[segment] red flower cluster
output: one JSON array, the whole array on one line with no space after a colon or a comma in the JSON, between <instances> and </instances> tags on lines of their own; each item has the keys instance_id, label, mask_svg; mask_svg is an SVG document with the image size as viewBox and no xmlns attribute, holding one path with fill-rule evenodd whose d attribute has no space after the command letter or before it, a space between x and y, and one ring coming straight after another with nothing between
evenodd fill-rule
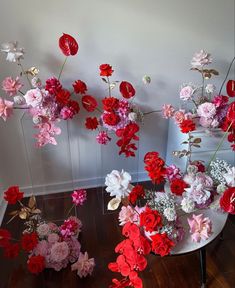
<instances>
[{"instance_id":1,"label":"red flower cluster","mask_svg":"<svg viewBox=\"0 0 235 288\"><path fill-rule=\"evenodd\" d=\"M88 90L87 89L86 83L80 80L78 80L73 83L74 92L78 94L80 93L81 94L86 94L84 93Z\"/></svg>"},{"instance_id":2,"label":"red flower cluster","mask_svg":"<svg viewBox=\"0 0 235 288\"><path fill-rule=\"evenodd\" d=\"M137 200L138 199L145 196L145 191L143 186L141 185L136 185L132 190L129 195L128 197L128 201L129 200L131 204L135 204L135 203Z\"/></svg>"},{"instance_id":3,"label":"red flower cluster","mask_svg":"<svg viewBox=\"0 0 235 288\"><path fill-rule=\"evenodd\" d=\"M166 174L165 161L161 158L159 157L159 153L157 152L149 152L144 156L145 169L148 173L148 175L154 184L159 184L164 181L164 178Z\"/></svg>"},{"instance_id":4,"label":"red flower cluster","mask_svg":"<svg viewBox=\"0 0 235 288\"><path fill-rule=\"evenodd\" d=\"M166 233L162 233L164 234L157 234L153 236L151 236L152 242L152 251L157 254L158 254L162 257L169 254L172 247L174 247L175 243L171 240L168 237Z\"/></svg>"},{"instance_id":5,"label":"red flower cluster","mask_svg":"<svg viewBox=\"0 0 235 288\"><path fill-rule=\"evenodd\" d=\"M61 89L58 93L57 91L56 98L57 102L61 105L64 106L68 104L69 100L71 95L69 91L65 89Z\"/></svg>"},{"instance_id":6,"label":"red flower cluster","mask_svg":"<svg viewBox=\"0 0 235 288\"><path fill-rule=\"evenodd\" d=\"M15 204L23 198L24 193L19 191L19 186L12 186L10 187L9 187L7 191L4 192L4 198L7 202L8 200L8 204Z\"/></svg>"},{"instance_id":7,"label":"red flower cluster","mask_svg":"<svg viewBox=\"0 0 235 288\"><path fill-rule=\"evenodd\" d=\"M220 205L221 209L228 213L233 214L235 215L235 187L231 187L226 190L225 191L220 199Z\"/></svg>"},{"instance_id":8,"label":"red flower cluster","mask_svg":"<svg viewBox=\"0 0 235 288\"><path fill-rule=\"evenodd\" d=\"M45 90L46 90L52 95L56 95L61 89L62 91L62 86L60 82L57 78L53 77L46 80Z\"/></svg>"},{"instance_id":9,"label":"red flower cluster","mask_svg":"<svg viewBox=\"0 0 235 288\"><path fill-rule=\"evenodd\" d=\"M196 126L194 122L190 119L184 119L180 124L180 128L182 133L188 133L194 131L196 128Z\"/></svg>"},{"instance_id":10,"label":"red flower cluster","mask_svg":"<svg viewBox=\"0 0 235 288\"><path fill-rule=\"evenodd\" d=\"M94 130L97 129L97 128L99 124L97 118L95 117L91 118L93 117L89 117L85 119L87 120L86 121L85 124L86 128L90 130Z\"/></svg>"},{"instance_id":11,"label":"red flower cluster","mask_svg":"<svg viewBox=\"0 0 235 288\"><path fill-rule=\"evenodd\" d=\"M187 183L182 179L173 179L170 184L170 188L172 193L178 196L181 196L185 189L186 188L188 187Z\"/></svg>"},{"instance_id":12,"label":"red flower cluster","mask_svg":"<svg viewBox=\"0 0 235 288\"><path fill-rule=\"evenodd\" d=\"M22 238L21 239L21 243L22 249L26 251L26 252L30 252L37 246L38 242L38 237L37 233L33 232L31 233L27 233L23 234Z\"/></svg>"},{"instance_id":13,"label":"red flower cluster","mask_svg":"<svg viewBox=\"0 0 235 288\"><path fill-rule=\"evenodd\" d=\"M140 226L144 226L146 231L149 232L157 231L158 229L162 227L162 221L160 213L156 210L153 210L148 207L146 207L145 211L140 214Z\"/></svg>"},{"instance_id":14,"label":"red flower cluster","mask_svg":"<svg viewBox=\"0 0 235 288\"><path fill-rule=\"evenodd\" d=\"M37 274L43 271L45 267L45 258L43 256L39 255L35 256L31 256L28 261L27 264L28 269L31 273L36 274Z\"/></svg>"},{"instance_id":15,"label":"red flower cluster","mask_svg":"<svg viewBox=\"0 0 235 288\"><path fill-rule=\"evenodd\" d=\"M112 71L112 66L111 66L108 64L102 64L102 66L101 64L99 68L100 70L100 76L104 76L108 77L111 76L114 71L113 69Z\"/></svg>"}]
</instances>

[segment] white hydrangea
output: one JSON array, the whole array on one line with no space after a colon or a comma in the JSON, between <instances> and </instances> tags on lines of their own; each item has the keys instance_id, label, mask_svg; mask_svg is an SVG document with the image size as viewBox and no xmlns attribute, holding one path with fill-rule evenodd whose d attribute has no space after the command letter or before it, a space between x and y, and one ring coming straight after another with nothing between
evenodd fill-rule
<instances>
[{"instance_id":1,"label":"white hydrangea","mask_svg":"<svg viewBox=\"0 0 235 288\"><path fill-rule=\"evenodd\" d=\"M220 184L216 187L218 188L216 189L218 194L223 194L223 193L227 188L224 184Z\"/></svg>"},{"instance_id":2,"label":"white hydrangea","mask_svg":"<svg viewBox=\"0 0 235 288\"><path fill-rule=\"evenodd\" d=\"M176 220L176 216L177 217L175 209L172 207L167 207L169 208L165 208L164 211L164 215L167 219L168 221L172 221Z\"/></svg>"},{"instance_id":3,"label":"white hydrangea","mask_svg":"<svg viewBox=\"0 0 235 288\"><path fill-rule=\"evenodd\" d=\"M186 197L182 199L181 203L181 207L184 212L189 213L193 212L193 211L195 207L195 202L191 199Z\"/></svg>"}]
</instances>

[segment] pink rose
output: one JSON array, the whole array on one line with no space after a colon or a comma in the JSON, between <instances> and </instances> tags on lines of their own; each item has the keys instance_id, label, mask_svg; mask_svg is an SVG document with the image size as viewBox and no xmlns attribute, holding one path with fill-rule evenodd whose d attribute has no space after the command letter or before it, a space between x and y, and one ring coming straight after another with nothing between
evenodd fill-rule
<instances>
[{"instance_id":1,"label":"pink rose","mask_svg":"<svg viewBox=\"0 0 235 288\"><path fill-rule=\"evenodd\" d=\"M174 118L174 120L176 124L180 124L185 118L185 111L183 110L179 110L175 112L173 116Z\"/></svg>"}]
</instances>

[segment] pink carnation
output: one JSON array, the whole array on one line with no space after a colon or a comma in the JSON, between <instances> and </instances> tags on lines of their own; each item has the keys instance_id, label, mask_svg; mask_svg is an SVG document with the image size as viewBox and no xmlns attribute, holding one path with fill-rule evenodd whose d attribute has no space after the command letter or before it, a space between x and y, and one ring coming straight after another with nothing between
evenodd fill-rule
<instances>
[{"instance_id":1,"label":"pink carnation","mask_svg":"<svg viewBox=\"0 0 235 288\"><path fill-rule=\"evenodd\" d=\"M173 116L174 118L174 120L176 124L180 124L185 118L185 111L183 110L179 110L175 112Z\"/></svg>"},{"instance_id":2,"label":"pink carnation","mask_svg":"<svg viewBox=\"0 0 235 288\"><path fill-rule=\"evenodd\" d=\"M78 190L74 190L72 196L72 201L76 206L81 205L83 205L87 198L87 193L85 189L76 189Z\"/></svg>"},{"instance_id":3,"label":"pink carnation","mask_svg":"<svg viewBox=\"0 0 235 288\"><path fill-rule=\"evenodd\" d=\"M216 112L216 108L214 104L209 102L206 102L198 106L197 112L200 117L211 118L214 116L215 116Z\"/></svg>"},{"instance_id":4,"label":"pink carnation","mask_svg":"<svg viewBox=\"0 0 235 288\"><path fill-rule=\"evenodd\" d=\"M51 261L56 262L61 262L66 259L69 254L69 248L67 243L63 241L64 242L56 242L51 248L51 253L50 257Z\"/></svg>"},{"instance_id":5,"label":"pink carnation","mask_svg":"<svg viewBox=\"0 0 235 288\"><path fill-rule=\"evenodd\" d=\"M192 98L193 94L195 90L192 86L188 85L188 86L183 87L180 92L180 98L185 101L186 101Z\"/></svg>"},{"instance_id":6,"label":"pink carnation","mask_svg":"<svg viewBox=\"0 0 235 288\"><path fill-rule=\"evenodd\" d=\"M98 135L96 137L97 142L100 144L106 145L111 139L108 135L107 132L103 131L100 131Z\"/></svg>"},{"instance_id":7,"label":"pink carnation","mask_svg":"<svg viewBox=\"0 0 235 288\"><path fill-rule=\"evenodd\" d=\"M0 117L2 117L5 122L7 119L8 118L12 115L13 111L13 104L15 103L4 99L0 97Z\"/></svg>"},{"instance_id":8,"label":"pink carnation","mask_svg":"<svg viewBox=\"0 0 235 288\"><path fill-rule=\"evenodd\" d=\"M173 164L173 165L168 166L166 169L166 175L167 177L170 181L174 179L179 178L177 179L181 178L180 169Z\"/></svg>"},{"instance_id":9,"label":"pink carnation","mask_svg":"<svg viewBox=\"0 0 235 288\"><path fill-rule=\"evenodd\" d=\"M51 78L46 80L46 84L45 88L50 94L54 95L58 93L62 88L62 86L59 80L54 77Z\"/></svg>"},{"instance_id":10,"label":"pink carnation","mask_svg":"<svg viewBox=\"0 0 235 288\"><path fill-rule=\"evenodd\" d=\"M2 85L2 89L10 96L15 96L19 90L20 90L23 85L21 82L20 84L19 77L16 77L15 81L12 77L7 77L3 80Z\"/></svg>"},{"instance_id":11,"label":"pink carnation","mask_svg":"<svg viewBox=\"0 0 235 288\"><path fill-rule=\"evenodd\" d=\"M173 117L175 111L174 107L170 104L164 104L162 108L162 109L163 118L167 118L166 119Z\"/></svg>"},{"instance_id":12,"label":"pink carnation","mask_svg":"<svg viewBox=\"0 0 235 288\"><path fill-rule=\"evenodd\" d=\"M80 222L78 222L76 217L73 218L70 218L64 221L64 222L60 227L60 231L61 235L65 238L75 235L80 231L80 229L81 225L79 228Z\"/></svg>"},{"instance_id":13,"label":"pink carnation","mask_svg":"<svg viewBox=\"0 0 235 288\"><path fill-rule=\"evenodd\" d=\"M133 223L138 221L138 215L132 207L128 205L129 206L122 206L121 211L119 213L119 221L121 226L125 225L128 221L129 222Z\"/></svg>"},{"instance_id":14,"label":"pink carnation","mask_svg":"<svg viewBox=\"0 0 235 288\"><path fill-rule=\"evenodd\" d=\"M87 252L83 253L85 254L81 253L80 252L79 257L77 261L77 262L72 265L71 266L71 270L73 271L77 270L77 274L80 278L85 277L89 274L90 275L92 274L95 263L94 258L87 258L89 257Z\"/></svg>"},{"instance_id":15,"label":"pink carnation","mask_svg":"<svg viewBox=\"0 0 235 288\"><path fill-rule=\"evenodd\" d=\"M187 218L190 229L190 233L192 234L191 237L193 242L199 242L202 240L206 240L211 236L212 232L212 224L211 220L207 217L203 218L203 214L195 215L193 213L192 218Z\"/></svg>"},{"instance_id":16,"label":"pink carnation","mask_svg":"<svg viewBox=\"0 0 235 288\"><path fill-rule=\"evenodd\" d=\"M60 112L60 116L63 120L72 119L74 115L74 111L68 107L66 106L62 108Z\"/></svg>"}]
</instances>

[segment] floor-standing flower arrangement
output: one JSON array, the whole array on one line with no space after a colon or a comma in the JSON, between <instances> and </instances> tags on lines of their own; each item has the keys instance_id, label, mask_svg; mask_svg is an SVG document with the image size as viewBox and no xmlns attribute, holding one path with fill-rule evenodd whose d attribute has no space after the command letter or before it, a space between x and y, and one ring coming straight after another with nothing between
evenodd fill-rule
<instances>
[{"instance_id":1,"label":"floor-standing flower arrangement","mask_svg":"<svg viewBox=\"0 0 235 288\"><path fill-rule=\"evenodd\" d=\"M30 197L27 205L23 204L22 201L24 194L18 186L11 186L4 193L4 198L10 206L18 204L19 208L9 213L12 217L9 222L18 217L24 221L24 229L20 238L20 240L13 238L10 231L6 229L0 229L0 246L3 250L4 257L9 258L16 258L20 251L25 252L27 259L27 267L30 272L34 274L38 274L48 267L56 271L60 271L62 268L66 268L70 263L72 271L76 271L78 276L81 278L91 274L95 265L94 259L88 257L88 252L82 253L81 250L81 245L78 239L79 233L81 232L82 224L81 220L74 216L68 217L61 225L51 222L49 222L42 218L41 211L37 208L35 196ZM73 191L71 196L75 206L82 205L86 199L86 191L82 189Z\"/></svg>"}]
</instances>

